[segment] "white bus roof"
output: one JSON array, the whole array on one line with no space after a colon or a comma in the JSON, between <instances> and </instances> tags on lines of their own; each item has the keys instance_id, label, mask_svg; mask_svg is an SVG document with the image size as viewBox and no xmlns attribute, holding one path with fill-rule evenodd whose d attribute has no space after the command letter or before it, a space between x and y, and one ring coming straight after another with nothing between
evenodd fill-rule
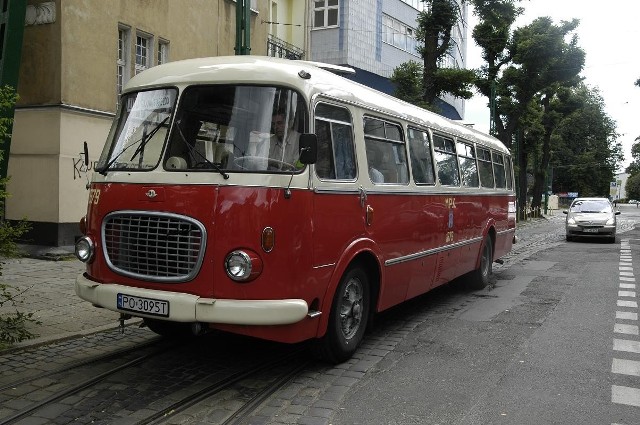
<instances>
[{"instance_id":1,"label":"white bus roof","mask_svg":"<svg viewBox=\"0 0 640 425\"><path fill-rule=\"evenodd\" d=\"M184 87L194 84L252 84L282 86L294 88L310 98L319 95L361 106L370 110L405 119L444 133L472 141L476 141L502 152L508 152L505 146L496 138L455 121L425 110L386 94L347 79L327 70L331 69L337 72L348 72L350 68L304 61L298 61L261 56L223 56L217 57L190 59L171 62L150 68L130 79L124 88L123 92L161 86L175 86Z\"/></svg>"}]
</instances>

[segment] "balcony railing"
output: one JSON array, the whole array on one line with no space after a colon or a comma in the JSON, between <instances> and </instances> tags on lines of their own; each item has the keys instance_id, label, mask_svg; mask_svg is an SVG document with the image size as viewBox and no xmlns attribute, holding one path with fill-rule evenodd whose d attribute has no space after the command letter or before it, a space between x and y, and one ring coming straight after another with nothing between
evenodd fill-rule
<instances>
[{"instance_id":1,"label":"balcony railing","mask_svg":"<svg viewBox=\"0 0 640 425\"><path fill-rule=\"evenodd\" d=\"M297 47L291 44L272 35L268 35L267 46L267 55L269 56L290 59L295 60L299 60L303 59L305 54L304 50Z\"/></svg>"}]
</instances>

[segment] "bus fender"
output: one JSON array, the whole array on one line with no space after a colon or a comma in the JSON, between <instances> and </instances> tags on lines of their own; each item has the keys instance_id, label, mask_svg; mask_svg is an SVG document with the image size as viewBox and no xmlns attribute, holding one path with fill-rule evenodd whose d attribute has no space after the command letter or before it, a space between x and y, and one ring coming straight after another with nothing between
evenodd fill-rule
<instances>
[{"instance_id":1,"label":"bus fender","mask_svg":"<svg viewBox=\"0 0 640 425\"><path fill-rule=\"evenodd\" d=\"M323 300L321 307L322 314L321 319L318 325L316 337L321 338L326 332L335 293L342 277L350 265L353 263L354 259L363 254L368 255L373 258L377 264L380 277L380 281L383 281L382 277L383 271L381 265L381 260L375 252L379 252L375 243L371 239L365 238L361 238L351 242L346 248L338 260L329 281ZM372 301L371 312L375 312L378 308L373 304L377 304L377 293L372 292L371 297Z\"/></svg>"},{"instance_id":2,"label":"bus fender","mask_svg":"<svg viewBox=\"0 0 640 425\"><path fill-rule=\"evenodd\" d=\"M485 239L488 234L492 239L494 251L495 251L495 244L496 240L495 229L495 220L490 218L485 224L482 234L482 238L480 248L478 251L476 260L475 265L476 270L480 265L482 253L482 245Z\"/></svg>"}]
</instances>

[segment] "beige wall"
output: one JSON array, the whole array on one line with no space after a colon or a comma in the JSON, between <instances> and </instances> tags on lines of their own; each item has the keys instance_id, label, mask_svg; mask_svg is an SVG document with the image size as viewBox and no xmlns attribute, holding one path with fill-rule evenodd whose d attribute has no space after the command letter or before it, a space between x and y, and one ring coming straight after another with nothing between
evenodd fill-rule
<instances>
[{"instance_id":1,"label":"beige wall","mask_svg":"<svg viewBox=\"0 0 640 425\"><path fill-rule=\"evenodd\" d=\"M83 141L88 142L91 161L97 161L105 141L116 106L116 72L118 25L125 25L131 29L130 48L130 75L133 75L136 30L153 37L155 50L159 38L169 42L169 61L206 56L234 55L235 42L235 2L231 0L55 0L56 22L25 27L18 93L20 97L15 116L8 173L12 177L7 189L13 196L7 201L6 214L7 219L26 218L30 221L52 223L75 223L85 214L87 197L86 184L88 170L80 163ZM268 19L268 2L260 0L255 3L260 10L251 12L251 55L265 55L268 26L260 21ZM36 5L46 0L28 0L28 5Z\"/></svg>"}]
</instances>

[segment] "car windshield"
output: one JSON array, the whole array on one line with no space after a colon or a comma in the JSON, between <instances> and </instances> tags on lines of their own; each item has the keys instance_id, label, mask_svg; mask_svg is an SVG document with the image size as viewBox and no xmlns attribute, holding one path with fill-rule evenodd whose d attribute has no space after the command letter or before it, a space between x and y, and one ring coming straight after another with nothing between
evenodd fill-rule
<instances>
[{"instance_id":1,"label":"car windshield","mask_svg":"<svg viewBox=\"0 0 640 425\"><path fill-rule=\"evenodd\" d=\"M182 97L164 159L164 168L170 171L187 170L230 172L262 172L285 173L298 172L305 167L299 161L298 138L308 127L308 113L302 96L290 89L277 87L254 86L216 85L212 86L193 86L186 89Z\"/></svg>"},{"instance_id":2,"label":"car windshield","mask_svg":"<svg viewBox=\"0 0 640 425\"><path fill-rule=\"evenodd\" d=\"M571 205L570 212L591 213L607 213L612 212L612 208L610 203L605 200L577 200Z\"/></svg>"}]
</instances>

